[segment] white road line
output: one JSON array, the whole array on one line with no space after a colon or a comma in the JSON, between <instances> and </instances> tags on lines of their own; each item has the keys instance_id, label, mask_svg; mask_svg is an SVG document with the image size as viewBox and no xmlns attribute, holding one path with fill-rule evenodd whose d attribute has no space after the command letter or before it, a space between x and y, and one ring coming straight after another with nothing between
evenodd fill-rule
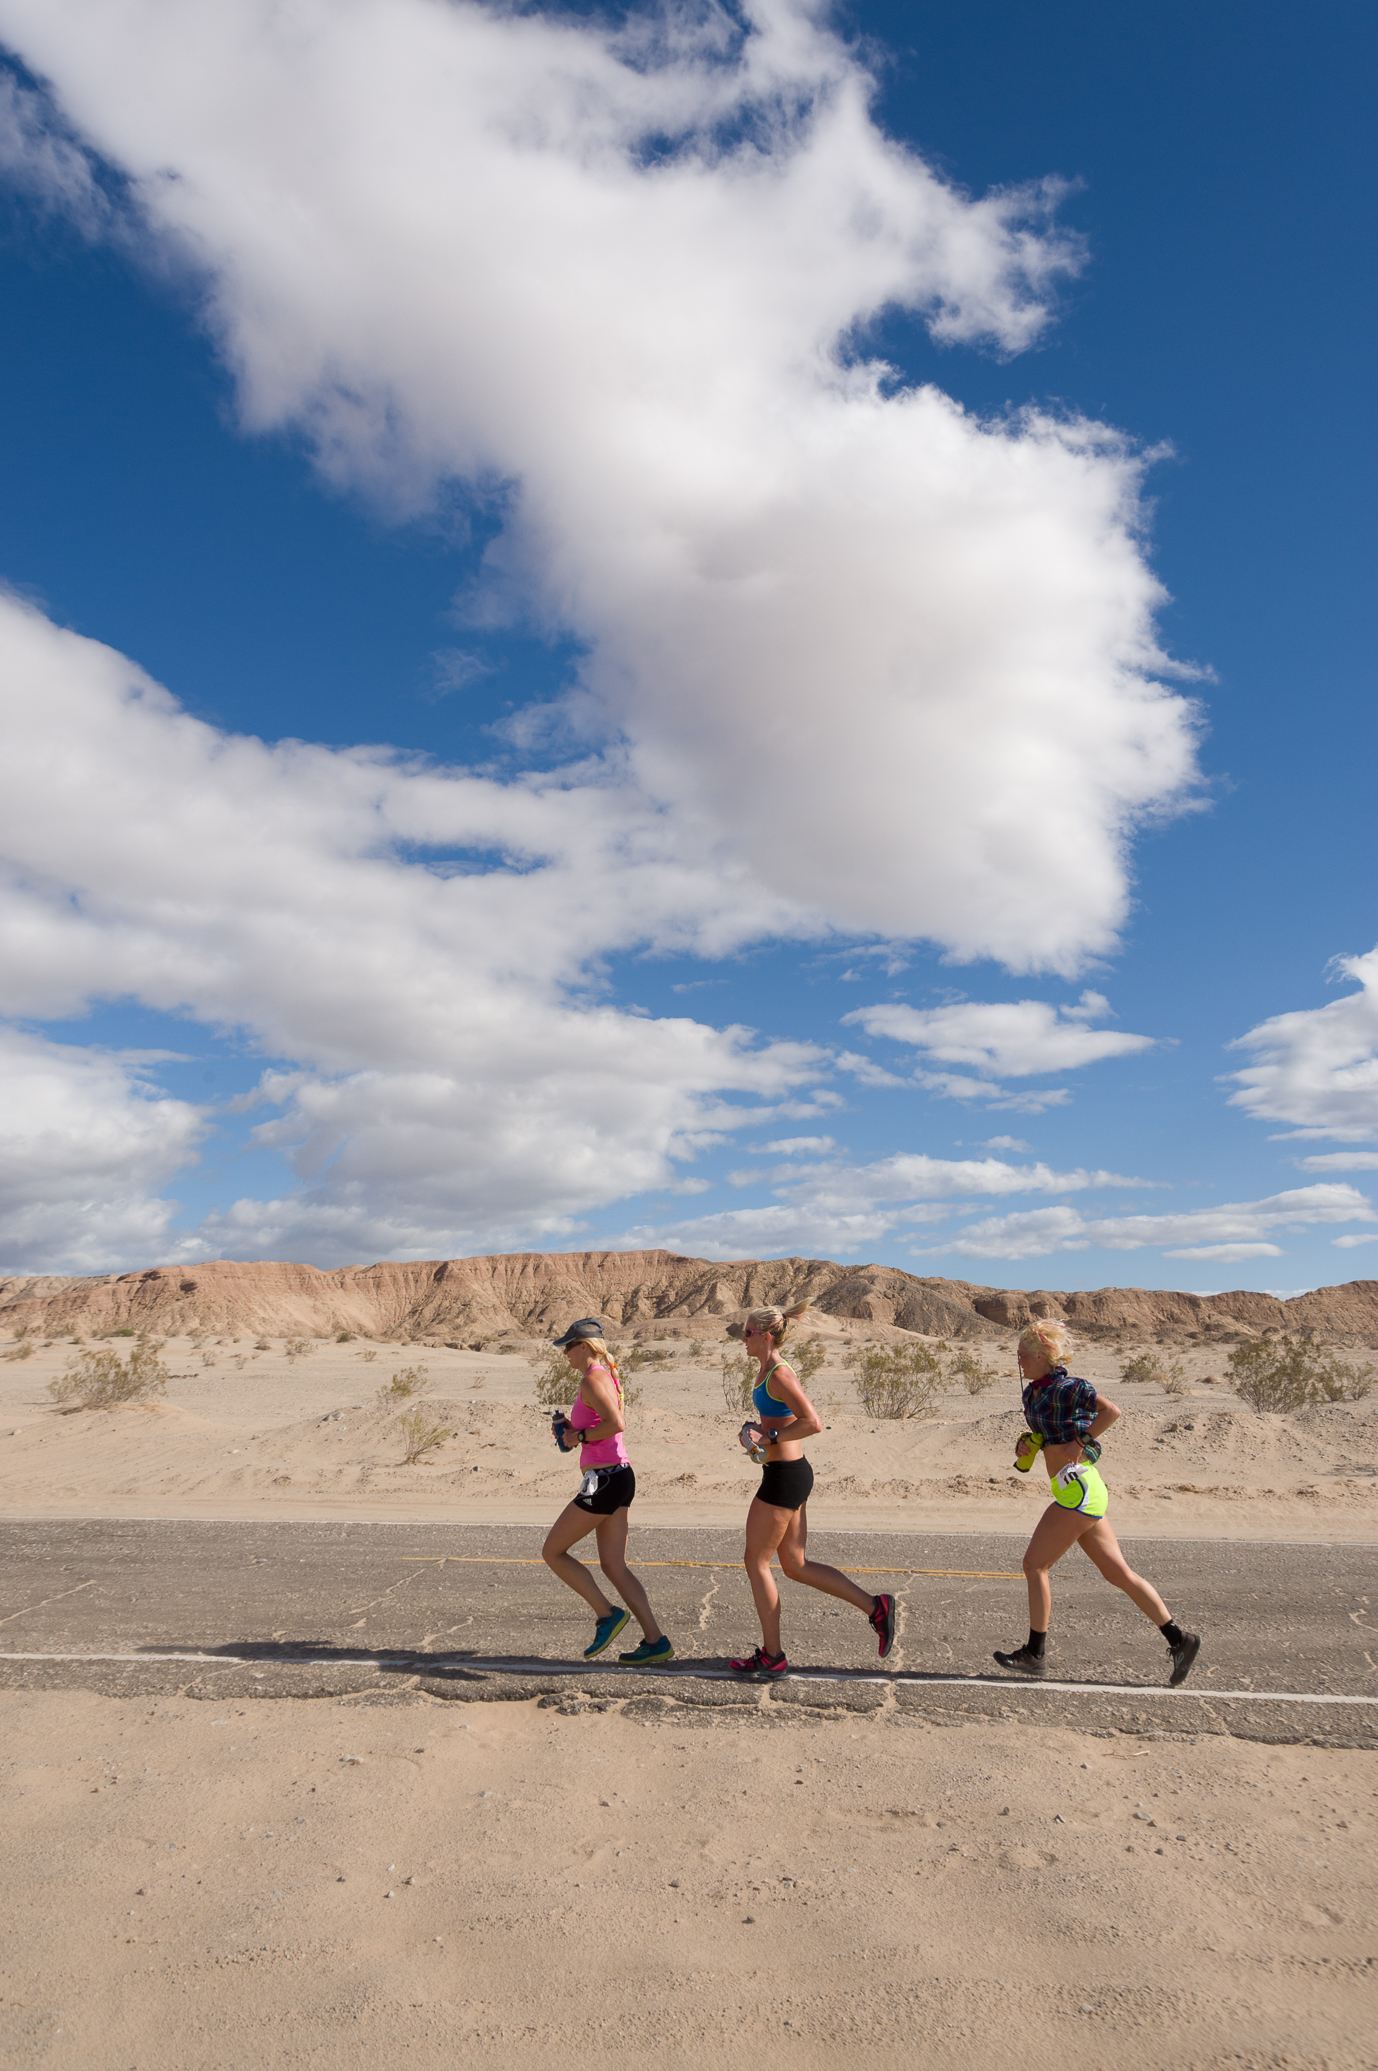
<instances>
[{"instance_id":1,"label":"white road line","mask_svg":"<svg viewBox=\"0 0 1378 2071\"><path fill-rule=\"evenodd\" d=\"M935 1674L837 1674L824 1671L790 1671L776 1681L802 1683L897 1686L909 1688L960 1687L983 1690L1039 1689L1089 1696L1113 1696L1324 1705L1378 1706L1378 1696L1260 1691L1084 1683ZM0 1662L122 1663L177 1662L256 1667L264 1671L277 1666L366 1667L408 1663L419 1673L426 1673L428 1657L402 1651L389 1654L275 1656L188 1652L92 1653L0 1653ZM608 1674L615 1664L491 1660L453 1664L469 1675L507 1675L574 1676ZM757 1679L710 1667L692 1667L678 1662L655 1673L663 1679L715 1680L759 1688ZM646 1677L644 1670L621 1670L631 1687ZM444 1656L436 1658L431 1672L443 1671Z\"/></svg>"}]
</instances>

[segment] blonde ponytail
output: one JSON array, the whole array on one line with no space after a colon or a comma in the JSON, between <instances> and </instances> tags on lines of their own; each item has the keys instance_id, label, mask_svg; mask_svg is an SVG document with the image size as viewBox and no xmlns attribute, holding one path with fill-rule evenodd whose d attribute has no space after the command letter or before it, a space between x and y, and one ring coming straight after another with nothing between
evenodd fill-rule
<instances>
[{"instance_id":1,"label":"blonde ponytail","mask_svg":"<svg viewBox=\"0 0 1378 2071\"><path fill-rule=\"evenodd\" d=\"M783 1343L792 1323L804 1317L812 1306L812 1299L807 1297L787 1308L769 1306L751 1310L744 1324L728 1326L728 1335L738 1338L743 1337L747 1330L769 1332L777 1348Z\"/></svg>"}]
</instances>

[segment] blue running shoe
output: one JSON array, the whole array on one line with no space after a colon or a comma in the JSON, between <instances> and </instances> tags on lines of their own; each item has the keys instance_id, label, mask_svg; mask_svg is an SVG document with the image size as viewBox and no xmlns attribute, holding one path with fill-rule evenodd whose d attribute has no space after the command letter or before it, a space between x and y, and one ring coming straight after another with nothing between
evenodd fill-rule
<instances>
[{"instance_id":1,"label":"blue running shoe","mask_svg":"<svg viewBox=\"0 0 1378 2071\"><path fill-rule=\"evenodd\" d=\"M622 1631L629 1622L630 1614L620 1606L597 1621L593 1643L584 1650L584 1658L588 1660L600 1655Z\"/></svg>"},{"instance_id":2,"label":"blue running shoe","mask_svg":"<svg viewBox=\"0 0 1378 2071\"><path fill-rule=\"evenodd\" d=\"M667 1635L663 1635L655 1643L643 1638L636 1648L630 1652L619 1654L621 1664L635 1666L651 1666L672 1661L675 1657L673 1645Z\"/></svg>"}]
</instances>

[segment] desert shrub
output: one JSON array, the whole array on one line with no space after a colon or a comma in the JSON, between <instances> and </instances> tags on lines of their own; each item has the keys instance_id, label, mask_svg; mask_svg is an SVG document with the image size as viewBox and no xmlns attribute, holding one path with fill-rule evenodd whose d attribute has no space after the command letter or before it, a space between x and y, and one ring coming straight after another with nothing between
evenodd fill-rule
<instances>
[{"instance_id":1,"label":"desert shrub","mask_svg":"<svg viewBox=\"0 0 1378 2071\"><path fill-rule=\"evenodd\" d=\"M752 1410L752 1392L759 1363L744 1352L735 1356L724 1354L722 1358L722 1382L725 1405L730 1415L747 1414Z\"/></svg>"},{"instance_id":2,"label":"desert shrub","mask_svg":"<svg viewBox=\"0 0 1378 2071\"><path fill-rule=\"evenodd\" d=\"M705 1348L702 1340L692 1339L688 1347L691 1358L696 1360L702 1357Z\"/></svg>"},{"instance_id":3,"label":"desert shrub","mask_svg":"<svg viewBox=\"0 0 1378 2071\"><path fill-rule=\"evenodd\" d=\"M796 1345L787 1343L784 1348L784 1355L805 1388L826 1362L826 1349L822 1338L816 1335Z\"/></svg>"},{"instance_id":4,"label":"desert shrub","mask_svg":"<svg viewBox=\"0 0 1378 2071\"><path fill-rule=\"evenodd\" d=\"M1292 1411L1321 1403L1363 1400L1372 1390L1375 1379L1372 1367L1359 1368L1339 1360L1333 1353L1283 1337L1279 1340L1241 1343L1229 1354L1229 1378L1239 1396L1256 1411Z\"/></svg>"},{"instance_id":5,"label":"desert shrub","mask_svg":"<svg viewBox=\"0 0 1378 2071\"><path fill-rule=\"evenodd\" d=\"M125 1361L116 1350L85 1350L66 1372L48 1385L54 1400L75 1410L103 1408L121 1403L149 1401L162 1393L171 1375L160 1358L164 1341L151 1338L138 1338Z\"/></svg>"},{"instance_id":6,"label":"desert shrub","mask_svg":"<svg viewBox=\"0 0 1378 2071\"><path fill-rule=\"evenodd\" d=\"M3 1357L8 1361L22 1361L32 1356L36 1348L34 1344L22 1331L10 1346L6 1348Z\"/></svg>"},{"instance_id":7,"label":"desert shrub","mask_svg":"<svg viewBox=\"0 0 1378 2071\"><path fill-rule=\"evenodd\" d=\"M271 1347L270 1341L261 1336L254 1340L254 1350L261 1353L269 1351Z\"/></svg>"},{"instance_id":8,"label":"desert shrub","mask_svg":"<svg viewBox=\"0 0 1378 2071\"><path fill-rule=\"evenodd\" d=\"M552 1349L533 1377L538 1405L552 1409L565 1407L571 1402L578 1385L577 1378L563 1351Z\"/></svg>"},{"instance_id":9,"label":"desert shrub","mask_svg":"<svg viewBox=\"0 0 1378 2071\"><path fill-rule=\"evenodd\" d=\"M1185 1369L1180 1360L1172 1359L1166 1366L1160 1377L1163 1390L1171 1396L1178 1397L1186 1395L1189 1391L1190 1384Z\"/></svg>"},{"instance_id":10,"label":"desert shrub","mask_svg":"<svg viewBox=\"0 0 1378 2071\"><path fill-rule=\"evenodd\" d=\"M414 1464L444 1443L451 1433L449 1428L432 1421L425 1410L418 1408L409 1412L401 1421L401 1433L404 1445L404 1460L406 1464Z\"/></svg>"},{"instance_id":11,"label":"desert shrub","mask_svg":"<svg viewBox=\"0 0 1378 2071\"><path fill-rule=\"evenodd\" d=\"M997 1369L984 1365L974 1352L967 1348L949 1354L947 1379L950 1386L960 1382L971 1396L979 1395L997 1383L1001 1377Z\"/></svg>"},{"instance_id":12,"label":"desert shrub","mask_svg":"<svg viewBox=\"0 0 1378 2071\"><path fill-rule=\"evenodd\" d=\"M369 1348L360 1351L356 1356L366 1363L370 1363L376 1360L378 1356L378 1352L376 1348Z\"/></svg>"},{"instance_id":13,"label":"desert shrub","mask_svg":"<svg viewBox=\"0 0 1378 2071\"><path fill-rule=\"evenodd\" d=\"M1165 1376L1165 1365L1160 1355L1153 1352L1143 1352L1126 1361L1121 1367L1120 1378L1122 1382L1133 1384L1148 1384L1161 1381Z\"/></svg>"},{"instance_id":14,"label":"desert shrub","mask_svg":"<svg viewBox=\"0 0 1378 2071\"><path fill-rule=\"evenodd\" d=\"M298 1337L285 1339L283 1349L286 1356L290 1362L310 1354L314 1348L311 1342L305 1338Z\"/></svg>"},{"instance_id":15,"label":"desert shrub","mask_svg":"<svg viewBox=\"0 0 1378 2071\"><path fill-rule=\"evenodd\" d=\"M378 1390L377 1399L380 1406L388 1408L397 1406L401 1402L422 1394L431 1384L428 1368L423 1363L415 1366L397 1370L388 1383Z\"/></svg>"},{"instance_id":16,"label":"desert shrub","mask_svg":"<svg viewBox=\"0 0 1378 2071\"><path fill-rule=\"evenodd\" d=\"M849 1352L845 1363L852 1367L854 1382L866 1413L886 1420L929 1415L935 1409L943 1378L940 1362L927 1346L915 1343L891 1346L873 1340Z\"/></svg>"},{"instance_id":17,"label":"desert shrub","mask_svg":"<svg viewBox=\"0 0 1378 2071\"><path fill-rule=\"evenodd\" d=\"M537 1402L540 1406L553 1409L566 1407L572 1403L579 1386L578 1377L563 1352L552 1348L543 1364L537 1369L533 1377ZM635 1362L624 1354L621 1347L611 1343L609 1349L621 1376L624 1411L634 1409L642 1399L643 1390L629 1383L627 1376L635 1368Z\"/></svg>"},{"instance_id":18,"label":"desert shrub","mask_svg":"<svg viewBox=\"0 0 1378 2071\"><path fill-rule=\"evenodd\" d=\"M354 1341L355 1334L347 1330L340 1330L335 1335L335 1343L346 1343Z\"/></svg>"}]
</instances>

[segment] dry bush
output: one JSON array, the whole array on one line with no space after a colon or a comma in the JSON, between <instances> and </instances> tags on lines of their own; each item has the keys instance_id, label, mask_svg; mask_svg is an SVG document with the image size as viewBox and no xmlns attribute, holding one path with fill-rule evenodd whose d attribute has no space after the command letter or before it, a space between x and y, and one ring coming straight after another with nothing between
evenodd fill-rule
<instances>
[{"instance_id":1,"label":"dry bush","mask_svg":"<svg viewBox=\"0 0 1378 2071\"><path fill-rule=\"evenodd\" d=\"M1133 1384L1148 1384L1162 1381L1166 1376L1166 1366L1160 1355L1152 1352L1143 1352L1125 1362L1121 1369L1120 1378L1122 1382Z\"/></svg>"},{"instance_id":2,"label":"dry bush","mask_svg":"<svg viewBox=\"0 0 1378 2071\"><path fill-rule=\"evenodd\" d=\"M164 1340L140 1337L134 1344L126 1361L115 1350L85 1350L63 1375L50 1383L48 1391L57 1403L68 1405L71 1410L95 1409L131 1402L146 1402L161 1394L171 1376L160 1358Z\"/></svg>"},{"instance_id":3,"label":"dry bush","mask_svg":"<svg viewBox=\"0 0 1378 2071\"><path fill-rule=\"evenodd\" d=\"M428 1368L424 1364L398 1370L394 1373L389 1382L378 1390L377 1399L380 1406L387 1408L395 1407L401 1402L424 1393L431 1384Z\"/></svg>"},{"instance_id":4,"label":"dry bush","mask_svg":"<svg viewBox=\"0 0 1378 2071\"><path fill-rule=\"evenodd\" d=\"M347 1343L353 1341L355 1334L347 1330L339 1330L335 1335L335 1343Z\"/></svg>"},{"instance_id":5,"label":"dry bush","mask_svg":"<svg viewBox=\"0 0 1378 2071\"><path fill-rule=\"evenodd\" d=\"M940 1362L925 1344L900 1344L889 1346L873 1340L849 1352L844 1363L852 1367L854 1382L866 1413L885 1420L932 1415L944 1382Z\"/></svg>"},{"instance_id":6,"label":"dry bush","mask_svg":"<svg viewBox=\"0 0 1378 2071\"><path fill-rule=\"evenodd\" d=\"M816 1335L797 1345L787 1345L784 1349L784 1356L805 1388L825 1364L827 1355L823 1339Z\"/></svg>"},{"instance_id":7,"label":"dry bush","mask_svg":"<svg viewBox=\"0 0 1378 2071\"><path fill-rule=\"evenodd\" d=\"M313 1343L303 1337L285 1339L283 1350L289 1361L293 1361L301 1357L310 1355L314 1349Z\"/></svg>"},{"instance_id":8,"label":"dry bush","mask_svg":"<svg viewBox=\"0 0 1378 2071\"><path fill-rule=\"evenodd\" d=\"M261 1336L254 1340L254 1350L261 1353L271 1350L271 1344L269 1340Z\"/></svg>"},{"instance_id":9,"label":"dry bush","mask_svg":"<svg viewBox=\"0 0 1378 2071\"><path fill-rule=\"evenodd\" d=\"M734 1356L724 1353L722 1357L722 1384L726 1409L733 1415L749 1413L753 1409L752 1392L759 1363L745 1352Z\"/></svg>"},{"instance_id":10,"label":"dry bush","mask_svg":"<svg viewBox=\"0 0 1378 2071\"><path fill-rule=\"evenodd\" d=\"M985 1366L971 1350L963 1349L949 1355L947 1380L950 1386L960 1382L971 1396L980 1395L1001 1380L999 1370ZM946 1345L939 1345L938 1350L947 1350Z\"/></svg>"},{"instance_id":11,"label":"dry bush","mask_svg":"<svg viewBox=\"0 0 1378 2071\"><path fill-rule=\"evenodd\" d=\"M1172 1359L1167 1365L1161 1376L1161 1385L1167 1394L1174 1397L1180 1397L1188 1394L1190 1385L1185 1369L1180 1360Z\"/></svg>"},{"instance_id":12,"label":"dry bush","mask_svg":"<svg viewBox=\"0 0 1378 2071\"><path fill-rule=\"evenodd\" d=\"M537 1401L540 1406L554 1409L564 1407L572 1403L579 1387L579 1379L562 1350L552 1348L542 1366L537 1369L533 1377ZM622 1382L622 1398L624 1411L635 1408L642 1399L643 1389L628 1384L626 1376L638 1362L624 1356L621 1346L610 1344L609 1349ZM480 1376L475 1385L487 1377Z\"/></svg>"},{"instance_id":13,"label":"dry bush","mask_svg":"<svg viewBox=\"0 0 1378 2071\"><path fill-rule=\"evenodd\" d=\"M576 1376L563 1351L552 1349L544 1363L535 1373L534 1380L537 1403L543 1407L562 1408L571 1402L578 1384Z\"/></svg>"},{"instance_id":14,"label":"dry bush","mask_svg":"<svg viewBox=\"0 0 1378 2071\"><path fill-rule=\"evenodd\" d=\"M431 1421L424 1409L416 1408L403 1417L400 1427L404 1445L404 1463L414 1464L444 1443L451 1435L450 1428Z\"/></svg>"},{"instance_id":15,"label":"dry bush","mask_svg":"<svg viewBox=\"0 0 1378 2071\"><path fill-rule=\"evenodd\" d=\"M1363 1400L1372 1390L1376 1378L1371 1367L1358 1368L1321 1349L1286 1338L1238 1344L1229 1356L1229 1378L1239 1396L1256 1411L1293 1411L1317 1404Z\"/></svg>"},{"instance_id":16,"label":"dry bush","mask_svg":"<svg viewBox=\"0 0 1378 2071\"><path fill-rule=\"evenodd\" d=\"M370 1363L376 1360L378 1356L378 1351L374 1348L368 1348L360 1351L356 1356L366 1363Z\"/></svg>"},{"instance_id":17,"label":"dry bush","mask_svg":"<svg viewBox=\"0 0 1378 2071\"><path fill-rule=\"evenodd\" d=\"M1 1356L8 1361L22 1361L32 1356L36 1348L28 1336L25 1328L21 1328L14 1341Z\"/></svg>"}]
</instances>

